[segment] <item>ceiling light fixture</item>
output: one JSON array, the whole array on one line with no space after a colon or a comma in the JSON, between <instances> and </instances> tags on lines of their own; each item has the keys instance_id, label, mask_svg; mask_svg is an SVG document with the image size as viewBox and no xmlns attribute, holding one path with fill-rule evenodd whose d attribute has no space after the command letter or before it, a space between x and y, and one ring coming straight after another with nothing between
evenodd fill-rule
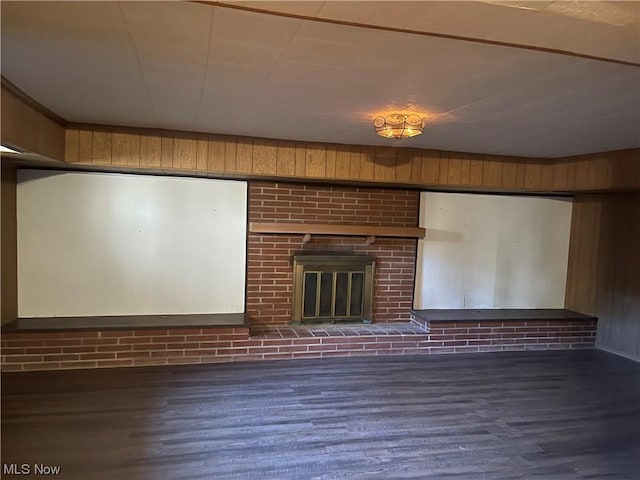
<instances>
[{"instance_id":1,"label":"ceiling light fixture","mask_svg":"<svg viewBox=\"0 0 640 480\"><path fill-rule=\"evenodd\" d=\"M413 137L422 134L425 124L425 119L415 114L406 115L406 114L393 113L386 116L379 116L374 121L374 126L377 134L383 137L399 139Z\"/></svg>"}]
</instances>

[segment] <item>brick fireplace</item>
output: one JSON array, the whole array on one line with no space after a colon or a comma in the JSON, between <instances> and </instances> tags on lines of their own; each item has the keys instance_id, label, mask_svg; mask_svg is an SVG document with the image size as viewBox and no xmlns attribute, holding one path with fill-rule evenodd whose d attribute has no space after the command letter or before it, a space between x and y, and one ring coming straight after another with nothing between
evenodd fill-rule
<instances>
[{"instance_id":1,"label":"brick fireplace","mask_svg":"<svg viewBox=\"0 0 640 480\"><path fill-rule=\"evenodd\" d=\"M292 320L293 274L293 258L297 255L313 254L358 255L375 257L376 266L374 278L372 319L374 323L410 322L417 244L416 238L377 238L369 245L366 237L331 235L313 235L306 243L300 234L278 234L248 233L247 280L247 313L252 325L289 325ZM316 223L339 225L387 226L394 227L414 227L418 226L419 192L405 189L391 189L268 182L251 182L249 186L249 222Z\"/></svg>"},{"instance_id":2,"label":"brick fireplace","mask_svg":"<svg viewBox=\"0 0 640 480\"><path fill-rule=\"evenodd\" d=\"M312 234L309 240L303 234L249 232L248 237L247 276L247 322L242 314L242 325L145 327L77 327L50 329L2 330L2 370L16 371L203 363L367 355L405 355L594 348L597 318L565 310L411 310L417 247L417 238L392 238ZM260 223L305 223L383 227L416 227L418 222L419 192L409 190L263 182L250 182L248 221ZM373 325L353 324L288 326L292 321L294 262L295 257L328 256L373 257ZM355 270L350 269L352 286ZM332 285L337 285L338 269ZM334 313L341 309L333 304Z\"/></svg>"},{"instance_id":3,"label":"brick fireplace","mask_svg":"<svg viewBox=\"0 0 640 480\"><path fill-rule=\"evenodd\" d=\"M375 270L375 257L355 255L299 255L294 257L293 314L292 320L294 324L326 322L352 323L357 322L371 323L373 308L373 285Z\"/></svg>"}]
</instances>

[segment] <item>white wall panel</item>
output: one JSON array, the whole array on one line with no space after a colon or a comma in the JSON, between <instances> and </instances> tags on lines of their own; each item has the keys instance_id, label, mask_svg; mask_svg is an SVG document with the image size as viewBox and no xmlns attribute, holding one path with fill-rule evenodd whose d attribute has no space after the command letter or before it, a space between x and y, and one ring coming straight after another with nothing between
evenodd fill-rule
<instances>
[{"instance_id":1,"label":"white wall panel","mask_svg":"<svg viewBox=\"0 0 640 480\"><path fill-rule=\"evenodd\" d=\"M563 308L567 266L572 204L568 199L533 197L422 192L421 197L420 225L427 229L426 238L419 241L415 301L415 308Z\"/></svg>"},{"instance_id":2,"label":"white wall panel","mask_svg":"<svg viewBox=\"0 0 640 480\"><path fill-rule=\"evenodd\" d=\"M201 179L98 173L59 172L23 170L18 172L17 202L18 224L18 275L19 313L20 317L200 313L235 313L244 311L246 244L247 187L244 182Z\"/></svg>"}]
</instances>

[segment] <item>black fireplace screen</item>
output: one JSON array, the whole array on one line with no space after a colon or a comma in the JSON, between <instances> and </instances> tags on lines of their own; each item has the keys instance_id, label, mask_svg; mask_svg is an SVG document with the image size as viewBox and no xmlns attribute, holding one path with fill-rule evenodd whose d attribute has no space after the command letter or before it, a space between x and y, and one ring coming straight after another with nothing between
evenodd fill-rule
<instances>
[{"instance_id":1,"label":"black fireplace screen","mask_svg":"<svg viewBox=\"0 0 640 480\"><path fill-rule=\"evenodd\" d=\"M370 322L372 317L373 277L375 261L374 257L325 255L303 255L294 257L293 323L334 322Z\"/></svg>"}]
</instances>

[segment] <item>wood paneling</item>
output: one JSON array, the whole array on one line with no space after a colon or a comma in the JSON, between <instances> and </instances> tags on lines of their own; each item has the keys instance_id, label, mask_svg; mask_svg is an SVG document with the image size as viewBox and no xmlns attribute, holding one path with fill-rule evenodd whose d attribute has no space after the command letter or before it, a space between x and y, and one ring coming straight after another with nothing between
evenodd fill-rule
<instances>
[{"instance_id":1,"label":"wood paneling","mask_svg":"<svg viewBox=\"0 0 640 480\"><path fill-rule=\"evenodd\" d=\"M350 148L350 179L356 178L360 178L360 167L361 161L360 163L361 154L360 147L356 146Z\"/></svg>"},{"instance_id":2,"label":"wood paneling","mask_svg":"<svg viewBox=\"0 0 640 480\"><path fill-rule=\"evenodd\" d=\"M111 163L112 155L112 136L109 132L99 131L94 131L92 137L92 141L91 162L97 164L107 164ZM148 138L151 143L158 143L158 148L157 149L159 154L159 147L160 139L156 137L149 137L146 135L141 135L141 146L143 141ZM147 163L154 158L154 151L145 151L143 155L141 152L141 158L144 158ZM142 164L141 162L141 166L156 166L148 163Z\"/></svg>"},{"instance_id":3,"label":"wood paneling","mask_svg":"<svg viewBox=\"0 0 640 480\"><path fill-rule=\"evenodd\" d=\"M419 187L444 187L463 191L467 189L506 192L582 192L619 189L640 189L640 149L552 160L450 152L409 148L352 146L240 137L131 129L108 129L80 126L66 129L66 162L72 163L147 169L162 168L166 173L187 171L245 179L255 177L338 180L356 183L370 183L412 185Z\"/></svg>"},{"instance_id":4,"label":"wood paneling","mask_svg":"<svg viewBox=\"0 0 640 480\"><path fill-rule=\"evenodd\" d=\"M327 178L335 178L336 174L336 158L337 154L336 152L337 148L335 144L334 146L330 144L326 146L326 172L325 174Z\"/></svg>"},{"instance_id":5,"label":"wood paneling","mask_svg":"<svg viewBox=\"0 0 640 480\"><path fill-rule=\"evenodd\" d=\"M326 150L324 146L313 145L305 149L305 176L314 178L324 178L326 174Z\"/></svg>"},{"instance_id":6,"label":"wood paneling","mask_svg":"<svg viewBox=\"0 0 640 480\"><path fill-rule=\"evenodd\" d=\"M163 136L161 139L161 168L166 169L173 169L173 156L174 152L173 143L173 137L169 137Z\"/></svg>"},{"instance_id":7,"label":"wood paneling","mask_svg":"<svg viewBox=\"0 0 640 480\"><path fill-rule=\"evenodd\" d=\"M295 177L306 177L306 149L305 144L296 142L295 151Z\"/></svg>"},{"instance_id":8,"label":"wood paneling","mask_svg":"<svg viewBox=\"0 0 640 480\"><path fill-rule=\"evenodd\" d=\"M413 165L411 156L411 152L407 150L398 149L395 153L395 181L398 183L402 183L407 184L412 182L412 167Z\"/></svg>"},{"instance_id":9,"label":"wood paneling","mask_svg":"<svg viewBox=\"0 0 640 480\"><path fill-rule=\"evenodd\" d=\"M517 185L517 181L518 163L523 161L520 159L511 159L502 163L502 174L501 183L505 185Z\"/></svg>"},{"instance_id":10,"label":"wood paneling","mask_svg":"<svg viewBox=\"0 0 640 480\"><path fill-rule=\"evenodd\" d=\"M516 162L516 181L515 185L517 189L525 189L526 179L526 170L527 164L529 160L524 161Z\"/></svg>"},{"instance_id":11,"label":"wood paneling","mask_svg":"<svg viewBox=\"0 0 640 480\"><path fill-rule=\"evenodd\" d=\"M143 167L156 169L161 167L162 161L162 140L158 137L147 135L141 135L140 142L140 166Z\"/></svg>"},{"instance_id":12,"label":"wood paneling","mask_svg":"<svg viewBox=\"0 0 640 480\"><path fill-rule=\"evenodd\" d=\"M640 250L640 192L599 195L581 195L576 197L572 221L566 296L566 307L584 313L599 316L597 346L607 350L640 360Z\"/></svg>"},{"instance_id":13,"label":"wood paneling","mask_svg":"<svg viewBox=\"0 0 640 480\"><path fill-rule=\"evenodd\" d=\"M15 320L18 314L17 273L17 229L16 206L16 171L15 167L3 163L0 174L0 223L0 269L1 273L0 280L0 323L6 323Z\"/></svg>"},{"instance_id":14,"label":"wood paneling","mask_svg":"<svg viewBox=\"0 0 640 480\"><path fill-rule=\"evenodd\" d=\"M236 144L236 155L237 161L236 165L238 172L243 173L253 173L253 140L250 139L245 141L238 141Z\"/></svg>"},{"instance_id":15,"label":"wood paneling","mask_svg":"<svg viewBox=\"0 0 640 480\"><path fill-rule=\"evenodd\" d=\"M553 165L551 161L547 160L539 160L542 164L541 168L541 172L540 189L543 191L551 191L553 188Z\"/></svg>"},{"instance_id":16,"label":"wood paneling","mask_svg":"<svg viewBox=\"0 0 640 480\"><path fill-rule=\"evenodd\" d=\"M598 333L598 346L616 352L624 354L640 361L640 193L608 196L602 203L602 213L597 277L596 312L600 319Z\"/></svg>"},{"instance_id":17,"label":"wood paneling","mask_svg":"<svg viewBox=\"0 0 640 480\"><path fill-rule=\"evenodd\" d=\"M86 163L86 160L81 160L79 157L79 139L80 131L76 129L66 129L65 134L64 160L68 163L72 164L81 163ZM109 165L111 162L111 158L109 155L108 161ZM105 166L107 164L107 160L105 158L104 162ZM108 136L111 138L111 135Z\"/></svg>"},{"instance_id":18,"label":"wood paneling","mask_svg":"<svg viewBox=\"0 0 640 480\"><path fill-rule=\"evenodd\" d=\"M570 243L567 276L567 284L565 292L565 307L582 313L595 315L595 307L596 273L599 242L601 203L598 196L587 196L575 198L572 214Z\"/></svg>"},{"instance_id":19,"label":"wood paneling","mask_svg":"<svg viewBox=\"0 0 640 480\"><path fill-rule=\"evenodd\" d=\"M466 154L462 157L460 161L460 185L470 185L470 175L471 155Z\"/></svg>"},{"instance_id":20,"label":"wood paneling","mask_svg":"<svg viewBox=\"0 0 640 480\"><path fill-rule=\"evenodd\" d=\"M418 154L420 157L420 172L419 183L426 185L438 185L440 181L440 160L437 152L431 151L425 151Z\"/></svg>"},{"instance_id":21,"label":"wood paneling","mask_svg":"<svg viewBox=\"0 0 640 480\"><path fill-rule=\"evenodd\" d=\"M539 190L541 187L542 165L541 163L533 160L531 160L526 163L525 170L525 178L524 187L529 190Z\"/></svg>"},{"instance_id":22,"label":"wood paneling","mask_svg":"<svg viewBox=\"0 0 640 480\"><path fill-rule=\"evenodd\" d=\"M174 137L174 147L173 162L174 168L181 170L190 170L195 171L197 163L196 154L197 151L196 146L196 138L186 138Z\"/></svg>"},{"instance_id":23,"label":"wood paneling","mask_svg":"<svg viewBox=\"0 0 640 480\"><path fill-rule=\"evenodd\" d=\"M338 146L336 153L336 168L335 175L337 179L349 179L351 174L350 167L350 159L351 153L349 149L342 146Z\"/></svg>"},{"instance_id":24,"label":"wood paneling","mask_svg":"<svg viewBox=\"0 0 640 480\"><path fill-rule=\"evenodd\" d=\"M208 169L208 153L209 143L207 135L200 135L196 137L196 168L198 172L206 172Z\"/></svg>"},{"instance_id":25,"label":"wood paneling","mask_svg":"<svg viewBox=\"0 0 640 480\"><path fill-rule=\"evenodd\" d=\"M469 184L472 186L483 186L483 156L476 154L472 154L470 161L470 180Z\"/></svg>"},{"instance_id":26,"label":"wood paneling","mask_svg":"<svg viewBox=\"0 0 640 480\"><path fill-rule=\"evenodd\" d=\"M235 138L231 137L225 137L225 153L224 168L226 172L233 172L237 171L237 147L236 143Z\"/></svg>"},{"instance_id":27,"label":"wood paneling","mask_svg":"<svg viewBox=\"0 0 640 480\"><path fill-rule=\"evenodd\" d=\"M208 146L208 154L207 171L221 172L225 172L225 146L224 139L216 136L209 139Z\"/></svg>"},{"instance_id":28,"label":"wood paneling","mask_svg":"<svg viewBox=\"0 0 640 480\"><path fill-rule=\"evenodd\" d=\"M78 154L79 158L86 159L90 163L93 159L93 140L94 132L90 131L81 130L79 133L79 141Z\"/></svg>"},{"instance_id":29,"label":"wood paneling","mask_svg":"<svg viewBox=\"0 0 640 480\"><path fill-rule=\"evenodd\" d=\"M447 185L461 185L461 172L462 162L461 158L457 157L450 157L448 163Z\"/></svg>"},{"instance_id":30,"label":"wood paneling","mask_svg":"<svg viewBox=\"0 0 640 480\"><path fill-rule=\"evenodd\" d=\"M438 177L436 183L442 185L447 185L448 179L448 167L449 159L445 152L434 152L433 156L438 159L438 173L439 171Z\"/></svg>"},{"instance_id":31,"label":"wood paneling","mask_svg":"<svg viewBox=\"0 0 640 480\"><path fill-rule=\"evenodd\" d=\"M294 143L281 141L282 142L278 142L276 162L276 174L279 176L284 176L289 177L295 175L296 163L296 151ZM347 176L348 178L348 171Z\"/></svg>"},{"instance_id":32,"label":"wood paneling","mask_svg":"<svg viewBox=\"0 0 640 480\"><path fill-rule=\"evenodd\" d=\"M488 160L485 160L483 166L483 186L498 187L502 186L502 169L503 163L496 159L492 159Z\"/></svg>"},{"instance_id":33,"label":"wood paneling","mask_svg":"<svg viewBox=\"0 0 640 480\"><path fill-rule=\"evenodd\" d=\"M376 148L374 156L374 177L376 181L383 182L395 182L396 178L396 149L380 148Z\"/></svg>"},{"instance_id":34,"label":"wood paneling","mask_svg":"<svg viewBox=\"0 0 640 480\"><path fill-rule=\"evenodd\" d=\"M257 140L254 142L253 157L253 172L260 175L277 175L277 142L269 140Z\"/></svg>"},{"instance_id":35,"label":"wood paneling","mask_svg":"<svg viewBox=\"0 0 640 480\"><path fill-rule=\"evenodd\" d=\"M375 150L371 147L361 147L360 163L359 176L361 180L367 181L371 181L375 180Z\"/></svg>"},{"instance_id":36,"label":"wood paneling","mask_svg":"<svg viewBox=\"0 0 640 480\"><path fill-rule=\"evenodd\" d=\"M112 165L123 166L139 166L140 162L140 141L141 135L137 135L132 133L113 133L112 140ZM173 154L173 158L175 158L176 151ZM82 155L82 150L80 150L80 155ZM82 140L82 131L80 137Z\"/></svg>"},{"instance_id":37,"label":"wood paneling","mask_svg":"<svg viewBox=\"0 0 640 480\"><path fill-rule=\"evenodd\" d=\"M42 155L61 161L65 159L65 129L61 121L43 113L43 109L36 108L24 99L6 85L3 78L1 93L1 117L0 122L2 126L0 133L2 142L25 151Z\"/></svg>"},{"instance_id":38,"label":"wood paneling","mask_svg":"<svg viewBox=\"0 0 640 480\"><path fill-rule=\"evenodd\" d=\"M553 175L552 186L553 190L566 190L568 183L568 162L555 162L552 167Z\"/></svg>"}]
</instances>

